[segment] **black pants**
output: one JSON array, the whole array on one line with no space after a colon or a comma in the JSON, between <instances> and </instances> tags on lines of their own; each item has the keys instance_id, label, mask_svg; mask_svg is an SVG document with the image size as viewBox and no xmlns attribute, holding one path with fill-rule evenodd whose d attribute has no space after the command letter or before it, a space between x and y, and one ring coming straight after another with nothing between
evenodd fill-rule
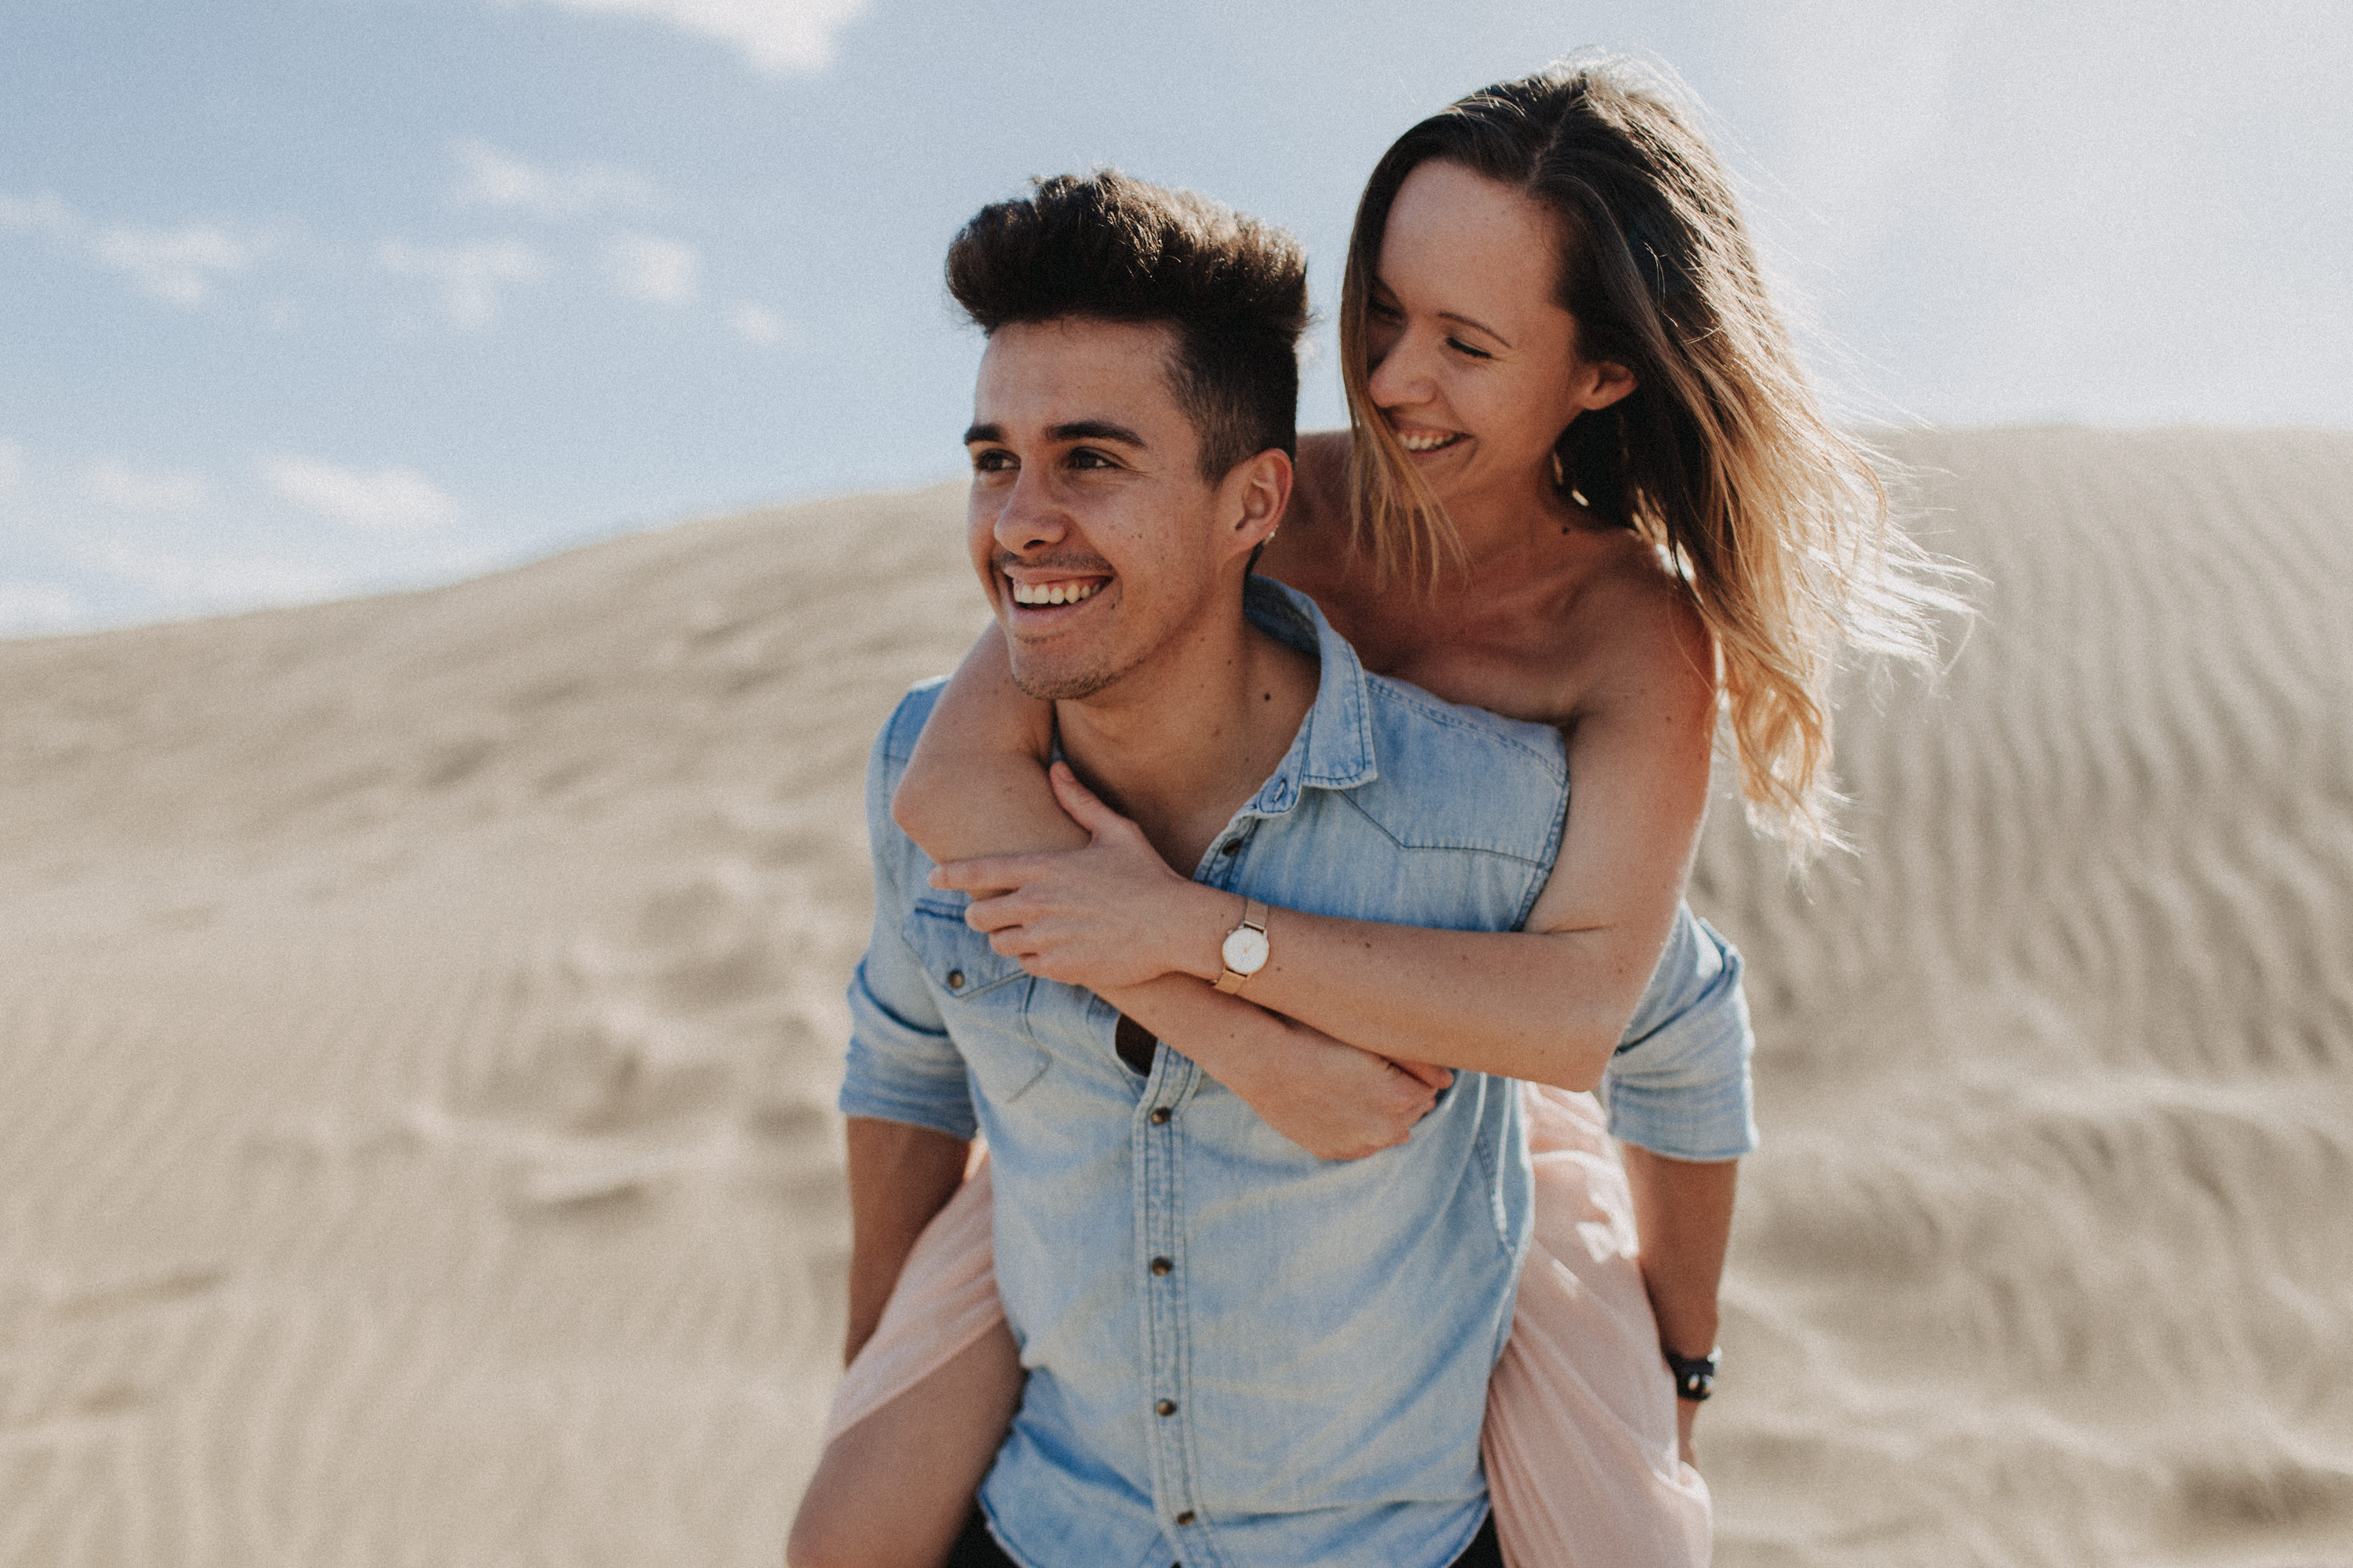
<instances>
[{"instance_id":1,"label":"black pants","mask_svg":"<svg viewBox=\"0 0 2353 1568\"><path fill-rule=\"evenodd\" d=\"M1018 1568L989 1534L980 1512L976 1509L951 1552L945 1568ZM1452 1563L1450 1568L1504 1568L1492 1512L1471 1544Z\"/></svg>"}]
</instances>

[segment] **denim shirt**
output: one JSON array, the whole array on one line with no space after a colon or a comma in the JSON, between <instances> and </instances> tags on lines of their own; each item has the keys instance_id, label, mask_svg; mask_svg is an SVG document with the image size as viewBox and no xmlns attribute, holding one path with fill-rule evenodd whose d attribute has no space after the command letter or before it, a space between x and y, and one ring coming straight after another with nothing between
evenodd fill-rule
<instances>
[{"instance_id":1,"label":"denim shirt","mask_svg":"<svg viewBox=\"0 0 2353 1568\"><path fill-rule=\"evenodd\" d=\"M1527 1229L1530 1174L1511 1084L1462 1072L1404 1146L1358 1162L1320 1162L1291 1144L1181 1055L1162 1048L1145 1078L1117 1058L1113 1009L1085 991L1030 978L962 923L965 897L928 888L929 861L890 821L889 802L938 689L911 692L876 745L867 797L877 881L876 929L849 994L855 1023L841 1110L989 1140L995 1163L997 1281L1029 1375L1021 1411L980 1496L997 1535L1026 1564L1446 1564L1468 1543L1485 1510L1478 1447L1486 1379L1503 1343ZM1253 579L1252 621L1322 659L1318 697L1283 763L1206 853L1196 877L1291 909L1456 929L1507 930L1521 924L1549 871L1567 797L1556 733L1441 703L1411 687L1368 675L1305 598ZM1651 1055L1670 1107L1736 1054L1744 1130L1746 1038L1736 955L1683 912L1619 1062Z\"/></svg>"}]
</instances>

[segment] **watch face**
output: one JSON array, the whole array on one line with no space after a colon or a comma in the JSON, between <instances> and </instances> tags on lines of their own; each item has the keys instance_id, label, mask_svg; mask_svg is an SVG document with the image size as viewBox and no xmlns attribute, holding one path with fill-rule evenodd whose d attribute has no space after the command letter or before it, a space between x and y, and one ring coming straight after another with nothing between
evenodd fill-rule
<instances>
[{"instance_id":1,"label":"watch face","mask_svg":"<svg viewBox=\"0 0 2353 1568\"><path fill-rule=\"evenodd\" d=\"M1244 975L1254 974L1266 963L1270 951L1268 939L1262 931L1245 926L1237 928L1225 938L1221 950L1224 963L1231 971Z\"/></svg>"}]
</instances>

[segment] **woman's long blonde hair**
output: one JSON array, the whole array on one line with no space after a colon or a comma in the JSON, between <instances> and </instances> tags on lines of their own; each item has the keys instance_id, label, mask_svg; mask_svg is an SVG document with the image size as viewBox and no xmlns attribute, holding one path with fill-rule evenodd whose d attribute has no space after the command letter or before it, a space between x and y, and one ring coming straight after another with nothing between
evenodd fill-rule
<instances>
[{"instance_id":1,"label":"woman's long blonde hair","mask_svg":"<svg viewBox=\"0 0 2353 1568\"><path fill-rule=\"evenodd\" d=\"M1623 61L1570 63L1472 94L1407 132L1377 165L1359 205L1349 250L1341 311L1341 360L1353 426L1350 485L1356 541L1383 581L1399 575L1432 584L1463 554L1455 529L1368 395L1367 308L1391 202L1411 169L1434 157L1452 161L1544 204L1561 217L1563 263L1557 300L1575 319L1579 356L1630 368L1638 389L1609 408L1579 416L1554 448L1559 486L1602 518L1650 538L1685 583L1716 644L1719 688L1751 823L1788 841L1799 858L1834 843L1830 687L1842 646L1926 661L1936 649L1931 614L1960 605L1939 583L1953 574L1894 529L1873 453L1834 427L1808 383L1764 284L1726 176L1709 145L1664 87Z\"/></svg>"}]
</instances>

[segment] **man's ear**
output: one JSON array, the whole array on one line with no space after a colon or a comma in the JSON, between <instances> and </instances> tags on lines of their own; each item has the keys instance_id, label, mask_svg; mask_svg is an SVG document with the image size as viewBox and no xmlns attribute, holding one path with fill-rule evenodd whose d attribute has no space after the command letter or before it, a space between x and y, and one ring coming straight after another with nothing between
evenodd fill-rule
<instances>
[{"instance_id":1,"label":"man's ear","mask_svg":"<svg viewBox=\"0 0 2353 1568\"><path fill-rule=\"evenodd\" d=\"M1286 510L1295 474L1291 458L1279 448L1268 448L1237 465L1219 484L1219 514L1228 529L1227 554L1240 554L1258 548L1275 531Z\"/></svg>"}]
</instances>

